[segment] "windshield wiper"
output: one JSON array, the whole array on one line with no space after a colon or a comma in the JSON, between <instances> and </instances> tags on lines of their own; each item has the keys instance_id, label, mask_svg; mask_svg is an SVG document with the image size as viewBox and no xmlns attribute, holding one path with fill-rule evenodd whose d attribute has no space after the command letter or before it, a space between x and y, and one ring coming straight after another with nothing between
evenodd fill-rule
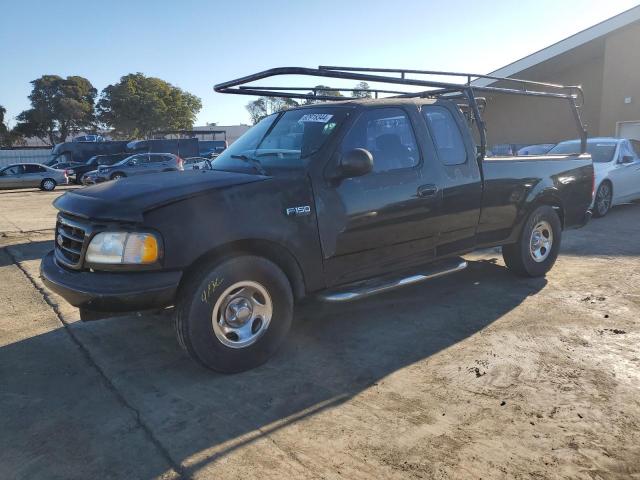
<instances>
[{"instance_id":1,"label":"windshield wiper","mask_svg":"<svg viewBox=\"0 0 640 480\"><path fill-rule=\"evenodd\" d=\"M241 155L231 155L230 157L235 159L239 159L246 162L251 164L255 169L259 173L266 176L267 174L259 160L256 159L243 154L239 154Z\"/></svg>"}]
</instances>

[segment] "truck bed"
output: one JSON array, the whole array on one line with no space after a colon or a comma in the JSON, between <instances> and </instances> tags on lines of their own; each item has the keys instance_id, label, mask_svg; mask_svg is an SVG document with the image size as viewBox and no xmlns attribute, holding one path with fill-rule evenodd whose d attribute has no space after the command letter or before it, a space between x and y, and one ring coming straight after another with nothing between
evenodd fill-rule
<instances>
[{"instance_id":1,"label":"truck bed","mask_svg":"<svg viewBox=\"0 0 640 480\"><path fill-rule=\"evenodd\" d=\"M508 157L486 157L483 161L484 188L481 214L478 229L479 244L493 244L506 240L514 240L520 230L513 227L522 222L526 206L535 198L552 200L558 211L565 228L579 226L583 223L585 212L591 206L593 191L593 169L592 160L589 154L573 155L514 156Z\"/></svg>"}]
</instances>

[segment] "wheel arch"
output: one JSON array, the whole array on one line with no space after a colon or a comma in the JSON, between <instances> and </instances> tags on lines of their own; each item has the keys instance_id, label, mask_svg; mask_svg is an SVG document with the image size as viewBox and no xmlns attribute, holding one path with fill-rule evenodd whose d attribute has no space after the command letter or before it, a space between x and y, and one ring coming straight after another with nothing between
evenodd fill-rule
<instances>
[{"instance_id":1,"label":"wheel arch","mask_svg":"<svg viewBox=\"0 0 640 480\"><path fill-rule=\"evenodd\" d=\"M553 208L559 216L561 227L564 231L565 225L565 207L563 202L561 198L551 192L548 192L538 197L532 202L527 210L526 215L524 215L524 222L533 211L541 206L549 206Z\"/></svg>"},{"instance_id":2,"label":"wheel arch","mask_svg":"<svg viewBox=\"0 0 640 480\"><path fill-rule=\"evenodd\" d=\"M306 295L306 286L302 269L294 255L288 249L277 243L269 240L259 239L243 239L220 245L206 252L199 257L186 269L181 281L181 284L185 283L202 265L222 260L222 259L242 255L253 255L262 257L271 261L279 267L287 277L291 286L295 299L298 300L302 298Z\"/></svg>"}]
</instances>

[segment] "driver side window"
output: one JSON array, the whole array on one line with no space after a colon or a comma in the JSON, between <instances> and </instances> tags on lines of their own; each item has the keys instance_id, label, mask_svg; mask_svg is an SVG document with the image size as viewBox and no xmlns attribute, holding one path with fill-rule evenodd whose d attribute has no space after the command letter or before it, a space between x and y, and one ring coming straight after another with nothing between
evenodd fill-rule
<instances>
[{"instance_id":1,"label":"driver side window","mask_svg":"<svg viewBox=\"0 0 640 480\"><path fill-rule=\"evenodd\" d=\"M419 155L414 133L409 119L406 113L401 108L378 108L364 111L354 123L342 142L341 152L343 155L356 148L363 148L369 151L373 157L373 172L384 172L414 167L419 163Z\"/></svg>"}]
</instances>

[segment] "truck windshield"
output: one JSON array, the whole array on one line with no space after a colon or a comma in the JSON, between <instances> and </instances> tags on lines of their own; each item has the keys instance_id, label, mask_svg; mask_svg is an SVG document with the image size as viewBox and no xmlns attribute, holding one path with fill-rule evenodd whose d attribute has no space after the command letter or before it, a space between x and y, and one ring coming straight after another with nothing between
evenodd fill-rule
<instances>
[{"instance_id":1,"label":"truck windshield","mask_svg":"<svg viewBox=\"0 0 640 480\"><path fill-rule=\"evenodd\" d=\"M591 155L594 163L606 163L612 161L616 149L617 143L614 141L610 141L593 139L587 142L587 153ZM580 140L561 142L549 151L548 154L576 154L580 152Z\"/></svg>"},{"instance_id":2,"label":"truck windshield","mask_svg":"<svg viewBox=\"0 0 640 480\"><path fill-rule=\"evenodd\" d=\"M245 169L247 165L258 171L274 168L297 169L305 167L310 156L319 151L336 131L346 114L345 109L330 107L319 107L290 110L266 117L247 132L216 158L214 162L214 169L226 170Z\"/></svg>"}]
</instances>

